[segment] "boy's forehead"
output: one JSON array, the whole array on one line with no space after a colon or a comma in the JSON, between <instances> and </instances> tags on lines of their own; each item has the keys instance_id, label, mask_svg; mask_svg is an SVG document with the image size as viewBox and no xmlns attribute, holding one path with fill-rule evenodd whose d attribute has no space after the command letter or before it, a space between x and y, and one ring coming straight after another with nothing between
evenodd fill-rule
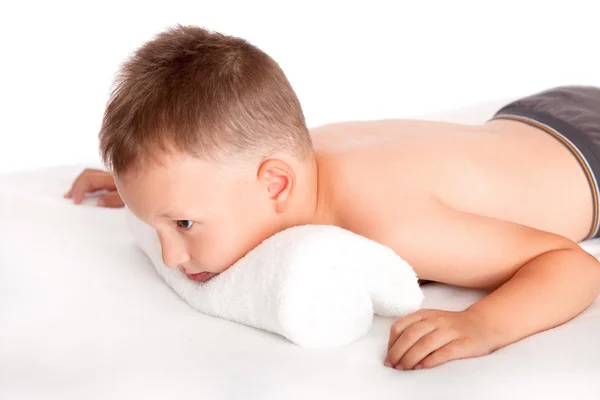
<instances>
[{"instance_id":1,"label":"boy's forehead","mask_svg":"<svg viewBox=\"0 0 600 400\"><path fill-rule=\"evenodd\" d=\"M149 218L160 217L165 217L169 218L182 215L188 212L192 212L199 207L206 207L215 203L215 199L219 197L219 193L215 193L214 189L206 190L212 186L192 179L187 175L182 176L163 174L155 170L151 170L119 181L117 187L123 198L130 208L135 208L140 214Z\"/></svg>"},{"instance_id":2,"label":"boy's forehead","mask_svg":"<svg viewBox=\"0 0 600 400\"><path fill-rule=\"evenodd\" d=\"M181 195L188 194L206 198L233 187L232 182L239 182L239 178L226 169L212 163L183 156L166 158L160 163L146 163L119 177L118 182L120 189L128 191L130 195L135 196L152 192L154 196L170 195L174 192Z\"/></svg>"},{"instance_id":3,"label":"boy's forehead","mask_svg":"<svg viewBox=\"0 0 600 400\"><path fill-rule=\"evenodd\" d=\"M121 176L122 182L138 182L146 180L152 181L161 180L175 181L196 178L204 176L210 177L216 170L213 165L204 161L184 155L174 155L166 156L156 157L153 159L140 160L135 166Z\"/></svg>"}]
</instances>

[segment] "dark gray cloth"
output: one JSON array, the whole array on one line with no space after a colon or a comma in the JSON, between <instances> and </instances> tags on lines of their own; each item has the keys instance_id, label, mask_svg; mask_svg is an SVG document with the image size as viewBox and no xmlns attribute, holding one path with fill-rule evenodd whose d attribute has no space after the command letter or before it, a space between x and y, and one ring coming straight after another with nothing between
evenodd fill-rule
<instances>
[{"instance_id":1,"label":"dark gray cloth","mask_svg":"<svg viewBox=\"0 0 600 400\"><path fill-rule=\"evenodd\" d=\"M563 86L546 90L523 98L510 103L500 109L492 119L510 119L529 124L545 131L553 136L569 149L578 160L588 179L594 202L594 215L588 238L600 237L600 192L598 182L600 178L600 88L589 86Z\"/></svg>"}]
</instances>

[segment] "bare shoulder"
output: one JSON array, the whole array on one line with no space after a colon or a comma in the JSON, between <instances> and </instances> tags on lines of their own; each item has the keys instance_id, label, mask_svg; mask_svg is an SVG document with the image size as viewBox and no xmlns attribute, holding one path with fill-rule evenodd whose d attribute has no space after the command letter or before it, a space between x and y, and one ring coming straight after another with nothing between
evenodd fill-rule
<instances>
[{"instance_id":1,"label":"bare shoulder","mask_svg":"<svg viewBox=\"0 0 600 400\"><path fill-rule=\"evenodd\" d=\"M432 196L439 185L441 163L445 163L445 158L439 155L444 154L442 141L431 141L432 136L436 138L444 125L432 124L426 121L388 120L383 121L349 122L322 127L317 129L313 137L319 168L319 185L326 193L327 201L340 225L361 234L381 226L385 221L395 221L399 223L417 208L427 207L428 202L424 200Z\"/></svg>"},{"instance_id":2,"label":"bare shoulder","mask_svg":"<svg viewBox=\"0 0 600 400\"><path fill-rule=\"evenodd\" d=\"M388 221L401 222L417 209L421 209L430 203L426 200L432 195L431 189L435 186L427 165L422 168L406 159L396 160L377 149L365 150L356 149L333 153L323 154L318 157L319 167L319 187L326 199L327 207L337 225L363 235L369 231L378 229Z\"/></svg>"}]
</instances>

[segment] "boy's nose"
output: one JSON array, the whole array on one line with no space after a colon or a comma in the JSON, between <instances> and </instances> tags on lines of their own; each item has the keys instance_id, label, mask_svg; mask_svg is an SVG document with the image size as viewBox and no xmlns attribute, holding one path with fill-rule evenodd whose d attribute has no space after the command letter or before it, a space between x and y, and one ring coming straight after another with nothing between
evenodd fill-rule
<instances>
[{"instance_id":1,"label":"boy's nose","mask_svg":"<svg viewBox=\"0 0 600 400\"><path fill-rule=\"evenodd\" d=\"M165 265L170 268L175 268L181 265L188 263L190 259L185 246L180 245L175 243L168 243L161 239L162 258Z\"/></svg>"},{"instance_id":2,"label":"boy's nose","mask_svg":"<svg viewBox=\"0 0 600 400\"><path fill-rule=\"evenodd\" d=\"M189 262L189 258L185 252L178 254L174 254L173 252L165 251L163 250L162 256L163 262L167 267L171 268L175 268L185 264Z\"/></svg>"}]
</instances>

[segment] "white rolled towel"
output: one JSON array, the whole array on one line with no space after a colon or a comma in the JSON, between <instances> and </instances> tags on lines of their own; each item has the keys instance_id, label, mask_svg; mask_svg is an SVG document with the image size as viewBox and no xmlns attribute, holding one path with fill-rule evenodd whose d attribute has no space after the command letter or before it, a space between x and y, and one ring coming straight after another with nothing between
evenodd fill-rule
<instances>
[{"instance_id":1,"label":"white rolled towel","mask_svg":"<svg viewBox=\"0 0 600 400\"><path fill-rule=\"evenodd\" d=\"M207 282L201 283L190 280L176 268L167 268L162 261L160 244L156 232L126 209L128 226L138 244L168 285L193 308L200 312L278 334L303 347L335 347L347 345L365 336L370 329L374 315L401 317L421 308L423 295L413 268L389 248L369 239L334 226L307 225L290 228L268 238L228 269Z\"/></svg>"}]
</instances>

